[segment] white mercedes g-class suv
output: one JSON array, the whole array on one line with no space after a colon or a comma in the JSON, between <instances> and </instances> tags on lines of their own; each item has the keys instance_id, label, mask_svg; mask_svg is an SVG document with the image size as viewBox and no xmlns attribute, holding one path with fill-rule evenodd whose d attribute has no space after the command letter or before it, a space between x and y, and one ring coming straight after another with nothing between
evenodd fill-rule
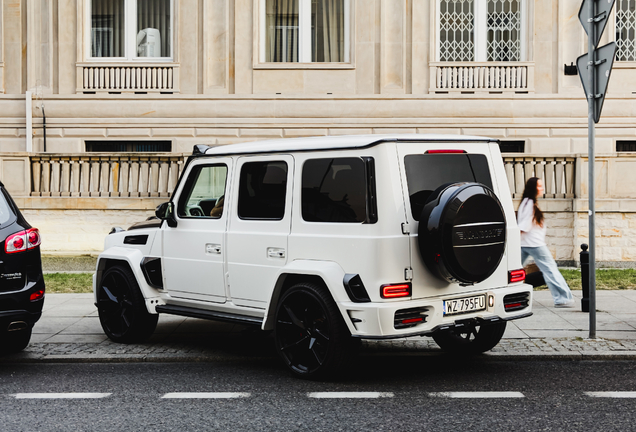
<instances>
[{"instance_id":1,"label":"white mercedes g-class suv","mask_svg":"<svg viewBox=\"0 0 636 432\"><path fill-rule=\"evenodd\" d=\"M102 327L111 340L124 343L141 342L153 333L160 313L257 325L263 330L272 330L276 349L287 366L296 375L307 378L324 377L343 368L356 338L381 339L431 335L443 350L461 353L480 353L491 349L500 341L509 320L531 316L532 288L524 283L519 234L507 180L497 140L478 137L431 135L376 135L272 140L215 147L197 146L185 165L171 200L157 207L156 217L132 226L126 231L115 227L105 241L105 251L99 255L94 282L94 294Z\"/></svg>"}]
</instances>

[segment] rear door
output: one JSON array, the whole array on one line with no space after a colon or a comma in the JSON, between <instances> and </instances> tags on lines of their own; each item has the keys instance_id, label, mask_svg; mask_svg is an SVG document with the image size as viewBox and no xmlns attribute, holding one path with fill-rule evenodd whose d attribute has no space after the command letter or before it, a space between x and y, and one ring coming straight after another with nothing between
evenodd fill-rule
<instances>
[{"instance_id":1,"label":"rear door","mask_svg":"<svg viewBox=\"0 0 636 432\"><path fill-rule=\"evenodd\" d=\"M419 298L434 295L442 295L473 291L486 287L490 288L507 285L507 260L505 255L495 273L482 282L471 286L461 286L457 284L451 284L432 274L421 259L418 242L419 218L429 195L439 187L447 184L461 182L476 182L484 184L499 195L497 184L493 180L494 169L490 155L489 144L476 142L459 142L455 143L399 143L398 154L402 171L405 199L408 209L407 216L410 227L410 241L413 275L413 298ZM440 150L449 152L435 153Z\"/></svg>"},{"instance_id":2,"label":"rear door","mask_svg":"<svg viewBox=\"0 0 636 432\"><path fill-rule=\"evenodd\" d=\"M233 202L227 240L228 244L228 261L229 291L234 304L248 307L265 308L279 271L288 261L288 239L291 223L291 209L294 163L293 158L287 154L273 156L253 156L239 158L237 162L235 183L236 187L232 194Z\"/></svg>"}]
</instances>

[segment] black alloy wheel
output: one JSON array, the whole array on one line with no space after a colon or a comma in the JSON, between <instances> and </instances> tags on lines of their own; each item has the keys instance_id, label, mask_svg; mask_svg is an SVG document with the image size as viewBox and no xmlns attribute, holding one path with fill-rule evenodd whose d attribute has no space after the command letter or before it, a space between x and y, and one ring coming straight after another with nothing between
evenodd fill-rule
<instances>
[{"instance_id":1,"label":"black alloy wheel","mask_svg":"<svg viewBox=\"0 0 636 432\"><path fill-rule=\"evenodd\" d=\"M461 327L436 332L432 337L435 341L444 351L455 354L479 354L494 348L500 341L506 329L506 321L498 323L483 325L474 323L465 325Z\"/></svg>"},{"instance_id":2,"label":"black alloy wheel","mask_svg":"<svg viewBox=\"0 0 636 432\"><path fill-rule=\"evenodd\" d=\"M333 377L342 371L353 346L351 335L344 323L334 302L326 291L315 285L308 283L299 283L290 288L281 298L277 308L274 335L276 348L283 361L296 376L307 379L313 379Z\"/></svg>"},{"instance_id":3,"label":"black alloy wheel","mask_svg":"<svg viewBox=\"0 0 636 432\"><path fill-rule=\"evenodd\" d=\"M100 322L104 331L109 338L115 342L124 343L142 342L149 338L154 331L158 320L158 314L151 314L147 311L144 300L133 274L128 268L122 265L116 265L105 271L98 288L97 295L97 305Z\"/></svg>"}]
</instances>

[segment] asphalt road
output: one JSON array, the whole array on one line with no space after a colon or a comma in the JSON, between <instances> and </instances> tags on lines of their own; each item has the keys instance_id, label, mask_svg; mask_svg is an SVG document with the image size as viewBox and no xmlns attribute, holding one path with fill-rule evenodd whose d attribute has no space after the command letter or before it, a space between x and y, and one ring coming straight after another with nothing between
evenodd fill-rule
<instances>
[{"instance_id":1,"label":"asphalt road","mask_svg":"<svg viewBox=\"0 0 636 432\"><path fill-rule=\"evenodd\" d=\"M360 357L358 365L347 379L337 382L309 382L291 378L275 359L259 358L210 363L60 364L0 364L0 430L5 431L113 431L222 430L251 431L330 431L489 430L524 431L548 430L561 431L627 431L636 429L636 364L624 361L456 361L441 357L394 356ZM591 395L587 392L635 392Z\"/></svg>"}]
</instances>

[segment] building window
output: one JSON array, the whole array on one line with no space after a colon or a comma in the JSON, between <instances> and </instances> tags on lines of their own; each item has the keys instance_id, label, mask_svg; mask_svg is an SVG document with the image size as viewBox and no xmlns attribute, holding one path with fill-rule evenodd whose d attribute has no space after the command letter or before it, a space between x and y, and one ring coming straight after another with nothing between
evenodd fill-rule
<instances>
[{"instance_id":1,"label":"building window","mask_svg":"<svg viewBox=\"0 0 636 432\"><path fill-rule=\"evenodd\" d=\"M616 0L616 40L617 46L616 61L636 61L636 0Z\"/></svg>"},{"instance_id":2,"label":"building window","mask_svg":"<svg viewBox=\"0 0 636 432\"><path fill-rule=\"evenodd\" d=\"M499 141L499 145L501 153L525 153L525 140L511 140L509 141Z\"/></svg>"},{"instance_id":3,"label":"building window","mask_svg":"<svg viewBox=\"0 0 636 432\"><path fill-rule=\"evenodd\" d=\"M172 59L173 0L88 0L90 21L90 57L94 59L127 60L152 58L153 59Z\"/></svg>"},{"instance_id":4,"label":"building window","mask_svg":"<svg viewBox=\"0 0 636 432\"><path fill-rule=\"evenodd\" d=\"M172 145L171 141L143 141L139 142L117 141L85 141L86 148L86 152L171 152Z\"/></svg>"},{"instance_id":5,"label":"building window","mask_svg":"<svg viewBox=\"0 0 636 432\"><path fill-rule=\"evenodd\" d=\"M261 22L261 61L270 62L297 63L327 62L331 63L344 62L349 62L350 18L350 0L261 0L262 17Z\"/></svg>"},{"instance_id":6,"label":"building window","mask_svg":"<svg viewBox=\"0 0 636 432\"><path fill-rule=\"evenodd\" d=\"M636 152L636 141L630 140L626 140L624 141L616 141L616 151L619 152Z\"/></svg>"},{"instance_id":7,"label":"building window","mask_svg":"<svg viewBox=\"0 0 636 432\"><path fill-rule=\"evenodd\" d=\"M439 61L507 61L525 61L526 20L526 0L438 0L439 20Z\"/></svg>"}]
</instances>

